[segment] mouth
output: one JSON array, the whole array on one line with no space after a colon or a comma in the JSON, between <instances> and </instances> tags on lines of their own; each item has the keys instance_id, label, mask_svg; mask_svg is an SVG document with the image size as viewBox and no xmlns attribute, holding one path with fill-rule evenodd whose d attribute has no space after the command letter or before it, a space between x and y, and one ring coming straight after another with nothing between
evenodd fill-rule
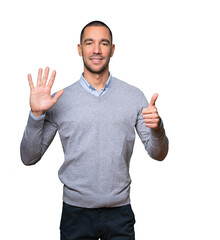
<instances>
[{"instance_id":1,"label":"mouth","mask_svg":"<svg viewBox=\"0 0 220 240\"><path fill-rule=\"evenodd\" d=\"M101 63L103 59L103 57L92 57L89 59L93 62L91 63Z\"/></svg>"}]
</instances>

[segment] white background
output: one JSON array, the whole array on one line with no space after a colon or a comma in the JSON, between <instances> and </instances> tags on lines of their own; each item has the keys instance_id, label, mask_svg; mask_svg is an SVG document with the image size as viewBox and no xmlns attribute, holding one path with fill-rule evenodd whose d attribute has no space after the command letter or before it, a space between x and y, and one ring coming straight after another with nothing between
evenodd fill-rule
<instances>
[{"instance_id":1,"label":"white background","mask_svg":"<svg viewBox=\"0 0 220 240\"><path fill-rule=\"evenodd\" d=\"M34 166L26 167L21 163L19 147L29 112L29 88L26 74L31 73L36 80L38 67L57 69L57 77L53 88L53 92L65 87L78 80L83 69L82 61L77 52L80 32L84 25L93 20L101 20L107 23L112 30L116 47L115 54L111 60L110 69L114 76L140 88L149 100L154 92L159 92L157 106L164 123L170 142L169 154L164 162L158 162L150 159L138 137L135 146L131 164L132 185L131 190L132 205L136 216L136 240L156 240L167 239L171 240L200 239L220 240L220 200L219 189L220 183L219 130L219 86L217 82L220 78L220 13L219 1L192 0L120 1L100 1L40 0L36 1L24 0L8 0L0 2L0 65L1 87L0 96L1 122L0 201L1 238L5 240L17 239L30 240L58 240L62 200L62 186L57 175L58 170L63 161L63 154L58 135L40 162Z\"/></svg>"}]
</instances>

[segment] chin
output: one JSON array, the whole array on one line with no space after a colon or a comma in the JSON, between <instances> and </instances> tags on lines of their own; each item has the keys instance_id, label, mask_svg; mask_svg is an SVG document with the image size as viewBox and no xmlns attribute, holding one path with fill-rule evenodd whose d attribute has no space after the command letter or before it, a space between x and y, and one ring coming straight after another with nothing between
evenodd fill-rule
<instances>
[{"instance_id":1,"label":"chin","mask_svg":"<svg viewBox=\"0 0 220 240\"><path fill-rule=\"evenodd\" d=\"M86 69L90 72L96 74L100 74L104 72L108 69L108 64L107 66L103 66L99 68L94 68L87 65L85 65Z\"/></svg>"}]
</instances>

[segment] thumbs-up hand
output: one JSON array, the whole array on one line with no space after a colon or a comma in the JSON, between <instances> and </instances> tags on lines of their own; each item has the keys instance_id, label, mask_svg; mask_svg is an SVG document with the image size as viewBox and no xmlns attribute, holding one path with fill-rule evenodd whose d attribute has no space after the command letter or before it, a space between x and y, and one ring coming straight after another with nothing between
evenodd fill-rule
<instances>
[{"instance_id":1,"label":"thumbs-up hand","mask_svg":"<svg viewBox=\"0 0 220 240\"><path fill-rule=\"evenodd\" d=\"M142 112L143 113L143 117L145 124L147 127L155 129L158 128L158 127L160 123L160 118L156 106L155 108L155 103L158 97L158 95L156 92L152 97L150 103L147 108L144 108Z\"/></svg>"}]
</instances>

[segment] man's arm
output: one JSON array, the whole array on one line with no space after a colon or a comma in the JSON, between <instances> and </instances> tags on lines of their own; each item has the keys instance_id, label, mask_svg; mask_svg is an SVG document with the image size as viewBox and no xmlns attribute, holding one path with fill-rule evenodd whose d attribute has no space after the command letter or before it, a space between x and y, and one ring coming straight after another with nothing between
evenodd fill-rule
<instances>
[{"instance_id":1,"label":"man's arm","mask_svg":"<svg viewBox=\"0 0 220 240\"><path fill-rule=\"evenodd\" d=\"M155 105L155 103L158 97L158 94L154 94L149 105L141 111L139 113L136 125L136 129L138 134L144 145L150 157L156 160L160 161L164 160L168 152L168 139L165 132L162 120L159 115L157 109ZM144 98L144 102L147 103L147 101L145 97Z\"/></svg>"},{"instance_id":2,"label":"man's arm","mask_svg":"<svg viewBox=\"0 0 220 240\"><path fill-rule=\"evenodd\" d=\"M55 79L56 72L54 70L48 83L47 82L49 71L48 66L45 70L43 78L42 77L43 70L39 69L38 73L37 84L35 88L33 83L31 75L29 73L28 78L30 89L30 102L31 112L29 116L28 122L24 132L20 147L21 157L22 160L25 165L30 165L34 164L39 161L52 141L55 135L57 130L57 126L50 119L49 113L45 114L45 112L49 110L56 103L58 99L62 94L63 90L57 92L54 97L51 97L51 89Z\"/></svg>"}]
</instances>

